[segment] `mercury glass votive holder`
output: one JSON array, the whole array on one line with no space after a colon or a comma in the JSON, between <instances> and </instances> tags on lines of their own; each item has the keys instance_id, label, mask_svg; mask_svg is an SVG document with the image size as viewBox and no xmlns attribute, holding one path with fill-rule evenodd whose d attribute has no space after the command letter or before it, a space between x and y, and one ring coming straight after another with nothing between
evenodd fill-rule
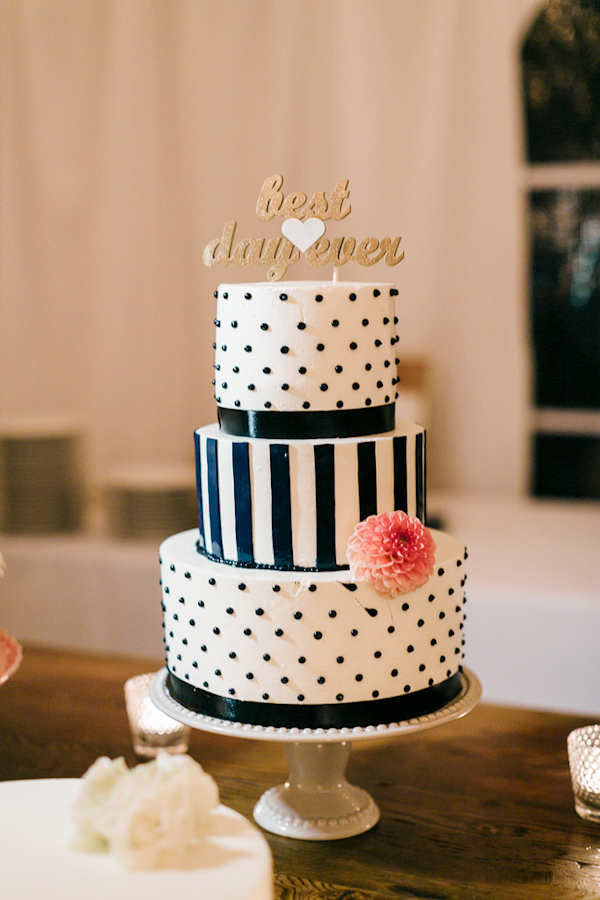
<instances>
[{"instance_id":1,"label":"mercury glass votive holder","mask_svg":"<svg viewBox=\"0 0 600 900\"><path fill-rule=\"evenodd\" d=\"M149 686L155 676L154 672L135 676L127 680L124 686L125 699L128 718L132 736L133 748L137 755L146 758L154 758L161 749L173 754L186 753L188 749L191 730L189 726L180 723L165 714L154 705L149 695Z\"/></svg>"},{"instance_id":2,"label":"mercury glass votive holder","mask_svg":"<svg viewBox=\"0 0 600 900\"><path fill-rule=\"evenodd\" d=\"M567 741L568 756L575 802L575 808L578 815L585 819L600 823L600 725L591 725L576 729L569 734Z\"/></svg>"}]
</instances>

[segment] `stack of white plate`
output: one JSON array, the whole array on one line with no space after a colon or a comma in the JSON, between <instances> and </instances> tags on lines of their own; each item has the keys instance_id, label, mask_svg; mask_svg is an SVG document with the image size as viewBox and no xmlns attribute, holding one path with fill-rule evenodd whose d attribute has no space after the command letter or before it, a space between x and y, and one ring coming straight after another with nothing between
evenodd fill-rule
<instances>
[{"instance_id":1,"label":"stack of white plate","mask_svg":"<svg viewBox=\"0 0 600 900\"><path fill-rule=\"evenodd\" d=\"M82 461L83 434L73 422L61 419L31 418L4 420L0 422L0 527L5 531L13 533L41 534L77 530L82 524L85 495Z\"/></svg>"},{"instance_id":2,"label":"stack of white plate","mask_svg":"<svg viewBox=\"0 0 600 900\"><path fill-rule=\"evenodd\" d=\"M164 538L175 532L186 530L197 526L197 514L194 467L157 466L127 466L111 472L104 487L107 527L112 536L124 538Z\"/></svg>"}]
</instances>

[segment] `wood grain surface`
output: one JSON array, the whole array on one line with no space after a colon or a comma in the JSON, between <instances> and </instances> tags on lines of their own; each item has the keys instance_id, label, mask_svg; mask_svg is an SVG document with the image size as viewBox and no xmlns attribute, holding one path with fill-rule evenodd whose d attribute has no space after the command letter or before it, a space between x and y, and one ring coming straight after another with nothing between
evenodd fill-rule
<instances>
[{"instance_id":1,"label":"wood grain surface","mask_svg":"<svg viewBox=\"0 0 600 900\"><path fill-rule=\"evenodd\" d=\"M585 823L575 814L566 753L568 731L589 721L581 717L482 705L464 718L432 730L395 739L353 744L347 775L349 780L370 792L382 811L379 825L364 835L333 842L299 841L267 834L274 858L277 900L492 900L565 900L600 897L600 827ZM80 776L99 755L125 756L130 765L135 764L124 706L123 685L128 676L158 669L162 661L82 656L26 647L21 669L0 688L0 780ZM285 780L287 773L283 745L194 732L190 752L217 780L223 802L251 818L254 805L264 790Z\"/></svg>"}]
</instances>

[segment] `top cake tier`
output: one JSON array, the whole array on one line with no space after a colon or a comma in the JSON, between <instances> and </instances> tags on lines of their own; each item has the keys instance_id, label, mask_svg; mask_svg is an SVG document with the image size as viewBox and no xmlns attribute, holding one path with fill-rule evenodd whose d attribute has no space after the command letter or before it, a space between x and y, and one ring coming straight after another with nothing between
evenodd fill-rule
<instances>
[{"instance_id":1,"label":"top cake tier","mask_svg":"<svg viewBox=\"0 0 600 900\"><path fill-rule=\"evenodd\" d=\"M222 284L216 293L215 392L221 430L232 435L271 438L351 437L393 431L397 377L395 297L398 293L393 285L325 281L321 282L265 282L249 284Z\"/></svg>"}]
</instances>

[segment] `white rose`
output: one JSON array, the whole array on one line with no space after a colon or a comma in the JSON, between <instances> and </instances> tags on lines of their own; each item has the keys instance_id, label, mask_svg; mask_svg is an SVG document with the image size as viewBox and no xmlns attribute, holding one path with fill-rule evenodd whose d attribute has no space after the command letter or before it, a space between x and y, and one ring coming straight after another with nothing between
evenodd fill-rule
<instances>
[{"instance_id":1,"label":"white rose","mask_svg":"<svg viewBox=\"0 0 600 900\"><path fill-rule=\"evenodd\" d=\"M208 830L211 810L219 804L218 788L213 779L188 755L172 756L162 750L154 761L140 765L131 771L121 766L119 760L115 760L111 772L103 759L97 761L83 778L92 782L84 792L86 799L79 804L79 829L84 841L79 840L76 845L85 849L106 849L114 853L124 866L131 869L145 869L161 867L181 867L184 863L191 845L200 840ZM92 813L87 806L98 799L99 807ZM95 837L95 846L90 839L91 832Z\"/></svg>"},{"instance_id":2,"label":"white rose","mask_svg":"<svg viewBox=\"0 0 600 900\"><path fill-rule=\"evenodd\" d=\"M109 845L109 838L113 828L115 815L113 800L116 783L129 772L123 757L113 760L101 756L86 772L82 780L82 787L73 807L72 814L77 830L74 847L88 852L107 850Z\"/></svg>"}]
</instances>

